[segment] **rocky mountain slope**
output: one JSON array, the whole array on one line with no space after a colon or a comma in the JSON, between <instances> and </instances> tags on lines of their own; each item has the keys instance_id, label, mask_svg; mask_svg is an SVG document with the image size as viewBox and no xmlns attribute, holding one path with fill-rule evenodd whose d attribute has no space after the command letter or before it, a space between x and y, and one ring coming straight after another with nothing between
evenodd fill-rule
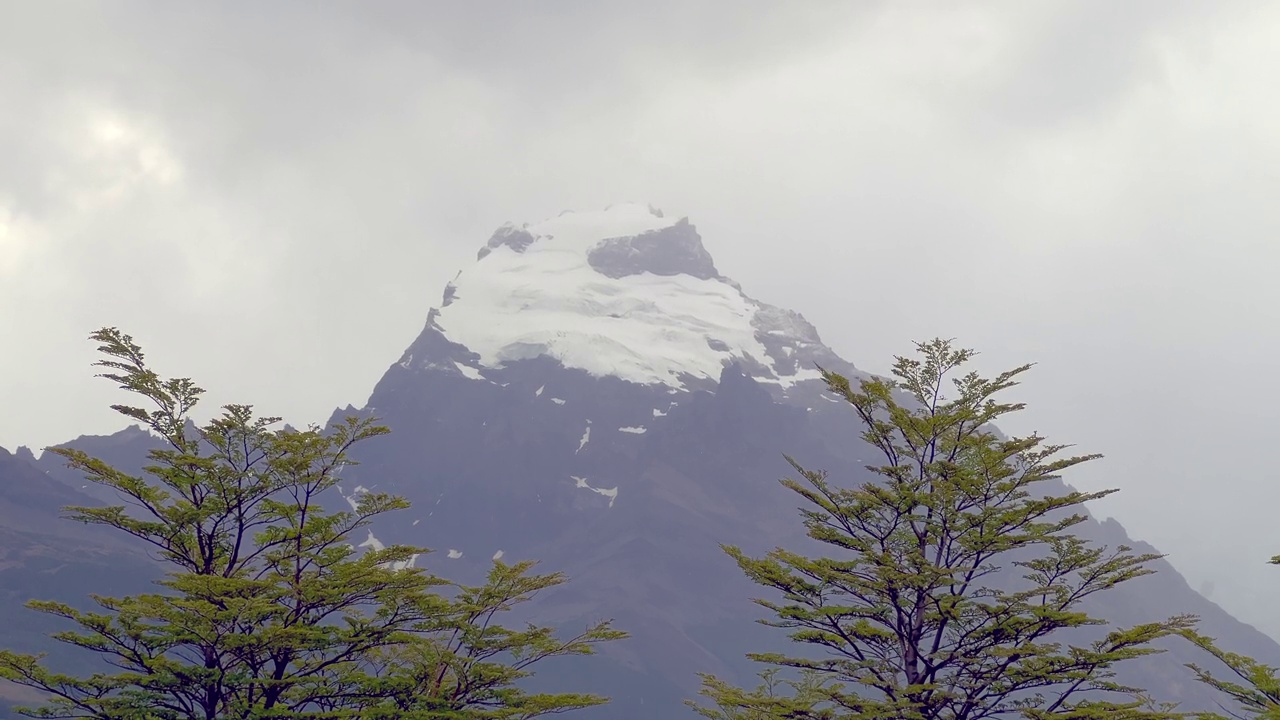
<instances>
[{"instance_id":1,"label":"rocky mountain slope","mask_svg":"<svg viewBox=\"0 0 1280 720\"><path fill-rule=\"evenodd\" d=\"M419 562L451 579L477 579L493 559L536 559L573 577L570 585L540 597L530 612L569 628L610 616L635 637L606 650L602 661L568 661L541 671L540 682L613 694L615 703L585 717L632 719L692 716L679 703L697 692L697 672L714 672L748 683L754 670L742 654L786 645L782 633L757 625L756 589L717 547L726 542L759 553L778 545L805 548L795 497L776 482L789 472L783 452L848 484L871 479L863 465L874 457L849 409L826 395L814 363L856 377L861 372L834 354L800 315L755 301L719 272L692 225L643 206L621 205L598 212L568 213L536 225L502 227L479 251L476 263L458 274L416 338L376 385L366 406L334 414L376 414L394 433L367 444L332 502L354 502L370 488L405 495L414 506L377 527L365 542L403 542L435 549ZM1171 566L1161 561L1158 573L1104 596L1096 612L1122 625L1188 611L1203 616L1203 630L1234 650L1273 662L1280 660L1280 646L1193 591ZM1146 660L1126 678L1188 708L1212 708L1215 700L1180 665L1194 656L1182 645L1174 652ZM128 468L138 468L150 437L138 430L103 438L81 438L73 444ZM1103 544L1133 543L1116 522L1088 522L1081 533ZM76 486L51 454L35 463L45 478Z\"/></svg>"},{"instance_id":2,"label":"rocky mountain slope","mask_svg":"<svg viewBox=\"0 0 1280 720\"><path fill-rule=\"evenodd\" d=\"M68 628L48 617L25 609L24 603L32 599L59 599L83 607L88 606L87 592L109 595L139 590L156 576L156 568L138 548L107 531L60 518L62 506L100 504L98 500L50 477L35 465L35 458L24 448L14 455L0 447L0 619L0 647L26 652L48 652L53 663L63 668L82 670L92 667L88 656L48 640L48 633ZM25 691L0 683L0 718L10 701L22 698Z\"/></svg>"}]
</instances>

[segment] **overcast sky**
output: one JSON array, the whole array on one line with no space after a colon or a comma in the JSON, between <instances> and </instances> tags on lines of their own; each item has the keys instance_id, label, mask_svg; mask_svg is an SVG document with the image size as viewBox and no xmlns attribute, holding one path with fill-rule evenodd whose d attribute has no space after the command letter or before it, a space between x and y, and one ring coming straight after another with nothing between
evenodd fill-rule
<instances>
[{"instance_id":1,"label":"overcast sky","mask_svg":"<svg viewBox=\"0 0 1280 720\"><path fill-rule=\"evenodd\" d=\"M122 396L91 374L93 328L113 324L136 336L162 373L192 376L209 391L206 403L249 402L298 424L323 421L336 406L363 404L376 381L414 337L446 283L498 226L634 199L692 219L722 271L759 299L803 312L837 351L864 369L882 373L915 340L947 335L981 351L985 371L1038 362L1017 396L1031 406L1007 431L1038 431L1108 457L1066 477L1081 489L1122 488L1095 509L1167 552L1197 587L1214 582L1213 599L1279 637L1280 570L1263 564L1280 550L1275 452L1280 421L1280 281L1280 3L1256 1L777 2L658 0L642 2L96 3L2 1L0 14L0 447L37 447L125 425L105 406Z\"/></svg>"}]
</instances>

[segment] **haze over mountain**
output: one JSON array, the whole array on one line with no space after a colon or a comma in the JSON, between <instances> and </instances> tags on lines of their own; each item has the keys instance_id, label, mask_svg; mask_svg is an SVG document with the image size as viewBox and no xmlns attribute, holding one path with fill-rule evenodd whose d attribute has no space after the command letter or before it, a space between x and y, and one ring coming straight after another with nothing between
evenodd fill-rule
<instances>
[{"instance_id":1,"label":"haze over mountain","mask_svg":"<svg viewBox=\"0 0 1280 720\"><path fill-rule=\"evenodd\" d=\"M357 502L370 489L405 495L414 504L356 540L366 547L402 542L434 549L418 562L456 580L476 578L493 559L537 559L572 576L570 585L541 597L530 613L567 627L610 616L634 638L607 649L603 663L568 663L541 672L543 681L614 695L614 704L583 717L634 719L688 715L679 702L696 692L698 671L716 672L747 683L752 669L742 653L781 646L783 634L752 623L761 614L748 600L759 594L717 546L736 543L754 554L780 544L808 548L792 495L776 482L788 472L784 452L848 485L872 479L863 466L874 458L850 409L825 394L815 363L857 378L863 373L831 350L802 315L755 300L720 272L693 224L644 205L620 204L599 211L567 212L541 223L502 226L446 288L422 330L376 384L366 406L334 412L376 415L394 432L363 447L332 503ZM1272 662L1280 659L1280 646L1196 593L1167 562L1158 562L1159 572L1100 597L1090 610L1123 626L1187 611L1203 616L1203 630L1234 650ZM61 524L48 524L56 505L80 499L78 480L49 452L37 459L23 450L0 469L0 499L65 542ZM1211 708L1216 698L1180 667L1187 659L1204 659L1175 643L1173 652L1132 665L1124 678L1191 709ZM154 439L135 428L107 437L81 437L71 444L135 472ZM1119 522L1090 520L1080 534L1110 546L1131 541ZM43 568L26 562L10 569L12 587L25 587ZM93 590L87 583L49 589L62 594ZM45 541L33 536L15 539L31 548ZM44 488L35 500L24 500L34 487Z\"/></svg>"}]
</instances>

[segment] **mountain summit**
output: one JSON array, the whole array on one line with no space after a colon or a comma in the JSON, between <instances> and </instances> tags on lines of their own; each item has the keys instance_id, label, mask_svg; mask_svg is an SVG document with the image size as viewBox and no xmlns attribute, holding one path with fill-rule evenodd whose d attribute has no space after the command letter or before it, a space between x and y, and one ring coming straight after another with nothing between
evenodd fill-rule
<instances>
[{"instance_id":1,"label":"mountain summit","mask_svg":"<svg viewBox=\"0 0 1280 720\"><path fill-rule=\"evenodd\" d=\"M543 356L596 377L612 377L643 385L662 385L682 392L716 382L725 366L737 363L750 378L785 389L799 382L820 379L813 362L835 358L803 316L750 299L737 284L720 275L695 228L685 218L671 219L649 206L625 204L594 212L568 212L534 225L503 225L480 251L475 265L460 272L445 290L441 308L430 313L424 335L399 361L407 368L449 367L471 378L520 360ZM444 342L467 349L465 356L444 358L431 350Z\"/></svg>"}]
</instances>

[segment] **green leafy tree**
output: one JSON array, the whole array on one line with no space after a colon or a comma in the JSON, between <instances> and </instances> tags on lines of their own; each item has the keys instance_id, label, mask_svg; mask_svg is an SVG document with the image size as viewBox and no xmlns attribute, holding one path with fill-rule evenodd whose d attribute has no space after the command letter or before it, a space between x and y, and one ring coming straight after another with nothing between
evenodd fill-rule
<instances>
[{"instance_id":1,"label":"green leafy tree","mask_svg":"<svg viewBox=\"0 0 1280 720\"><path fill-rule=\"evenodd\" d=\"M1221 679L1205 668L1194 663L1186 665L1195 673L1198 680L1218 690L1229 697L1235 706L1234 710L1223 709L1230 718L1260 720L1280 720L1280 679L1276 668L1259 662L1252 658L1221 649L1212 638L1200 634L1191 629L1185 629L1179 633L1222 663L1235 677L1234 681ZM1196 716L1204 720L1225 720L1226 716L1215 713L1201 713ZM1280 565L1280 555L1269 560L1271 564Z\"/></svg>"},{"instance_id":2,"label":"green leafy tree","mask_svg":"<svg viewBox=\"0 0 1280 720\"><path fill-rule=\"evenodd\" d=\"M827 698L824 678L818 673L807 670L800 672L797 679L779 679L780 668L772 667L759 673L761 683L751 691L744 691L712 676L704 676L704 684L700 694L713 702L714 706L701 706L693 701L686 701L701 716L715 720L768 720L781 717L827 717L829 713L823 714L816 709Z\"/></svg>"},{"instance_id":3,"label":"green leafy tree","mask_svg":"<svg viewBox=\"0 0 1280 720\"><path fill-rule=\"evenodd\" d=\"M526 561L512 565L495 562L483 587L460 586L449 611L421 628L428 631L411 642L386 648L372 663L386 693L366 709L381 711L387 717L428 717L508 720L530 718L603 704L604 699L596 695L530 693L518 688L517 682L531 675L530 666L551 657L591 654L597 643L624 638L626 634L610 628L608 623L597 623L571 639L557 639L551 628L531 625L516 631L493 622L496 616L532 599L538 592L567 582L561 573L530 575L534 563Z\"/></svg>"},{"instance_id":4,"label":"green leafy tree","mask_svg":"<svg viewBox=\"0 0 1280 720\"><path fill-rule=\"evenodd\" d=\"M277 418L255 418L249 406L229 405L219 417L199 428L189 418L203 391L187 379L162 379L146 366L142 350L129 336L109 327L90 336L100 344L102 375L149 403L149 407L113 405L116 410L150 428L168 443L152 453L144 477L133 477L79 451L54 449L90 479L118 491L125 506L68 508L73 519L122 531L145 543L170 569L155 592L120 598L91 596L97 607L91 613L61 602L32 602L33 609L69 620L76 629L55 634L54 639L97 653L106 661L103 672L76 678L47 669L38 657L0 651L0 677L42 691L49 702L23 712L34 717L122 720L390 717L415 718L528 718L603 703L605 698L576 694L528 694L515 687L532 662L558 655L591 653L595 643L623 637L604 621L577 638L557 643L548 627L512 632L493 622L495 614L564 579L559 575L529 576L530 564L496 566L486 586L442 593L450 584L413 566L424 550L400 545L360 554L347 540L379 515L408 506L403 498L367 493L352 511L326 512L317 499L334 485L355 444L388 432L370 420L352 418L327 430L273 430ZM421 683L416 669L447 667L446 682ZM424 657L424 662L388 669L391 655ZM414 701L402 709L395 704L413 682Z\"/></svg>"},{"instance_id":5,"label":"green leafy tree","mask_svg":"<svg viewBox=\"0 0 1280 720\"><path fill-rule=\"evenodd\" d=\"M1169 705L1159 705L1114 678L1118 663L1158 652L1150 643L1193 624L1190 616L1094 633L1101 638L1085 642L1080 632L1106 623L1080 609L1083 600L1153 571L1145 566L1159 555L1132 553L1130 547L1093 547L1068 531L1086 518L1080 506L1115 491L1053 493L1047 484L1063 471L1098 456L1057 457L1066 446L1046 444L1040 436L1002 439L990 424L1024 406L996 400L1030 365L987 378L957 371L975 355L941 340L918 344L918 358L896 357L892 379L866 379L857 390L841 375L823 370L829 390L848 404L866 427L862 437L883 455L883 464L868 467L880 480L845 488L787 458L801 477L782 482L804 500L803 519L810 537L831 547L831 556L811 557L780 548L756 559L729 545L724 548L754 582L778 592L781 598L755 600L773 615L763 623L789 630L790 638L813 651L805 655L753 654L752 659L775 666L804 669L823 679L802 698L781 699L735 689L714 678L704 677L704 696L749 718L857 718L861 720L975 720L1007 717L1139 720L1178 717ZM1063 631L1081 644L1066 644Z\"/></svg>"}]
</instances>

